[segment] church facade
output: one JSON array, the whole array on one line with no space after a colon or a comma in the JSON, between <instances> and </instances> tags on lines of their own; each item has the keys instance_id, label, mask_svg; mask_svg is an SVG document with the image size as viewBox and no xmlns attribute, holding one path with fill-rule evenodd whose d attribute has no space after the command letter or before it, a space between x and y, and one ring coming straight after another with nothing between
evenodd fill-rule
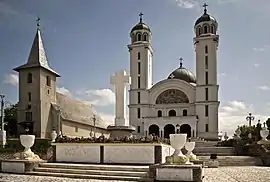
<instances>
[{"instance_id":1,"label":"church facade","mask_svg":"<svg viewBox=\"0 0 270 182\"><path fill-rule=\"evenodd\" d=\"M217 34L218 24L215 18L208 14L205 6L203 15L196 20L194 27L194 32L195 36L193 40L195 48L196 60L196 77L191 71L184 67L182 61L179 67L170 73L167 78L152 85L152 77L153 51L151 41L152 37L152 33L149 26L143 22L141 13L139 23L134 26L130 33L131 42L128 46L130 54L130 67L131 83L129 93L129 121L132 126L136 127L136 135L146 135L153 134L164 138L168 138L169 134L177 132L178 129L180 133L187 133L189 137L199 137L213 140L218 139L218 115L219 103L218 94L219 86L217 82L217 52L219 41L219 35Z\"/></svg>"}]
</instances>

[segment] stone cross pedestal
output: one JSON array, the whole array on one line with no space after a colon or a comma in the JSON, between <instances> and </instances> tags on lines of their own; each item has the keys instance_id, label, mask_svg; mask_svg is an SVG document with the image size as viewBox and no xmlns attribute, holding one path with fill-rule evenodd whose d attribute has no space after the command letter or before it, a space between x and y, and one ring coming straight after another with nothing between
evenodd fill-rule
<instances>
[{"instance_id":1,"label":"stone cross pedestal","mask_svg":"<svg viewBox=\"0 0 270 182\"><path fill-rule=\"evenodd\" d=\"M107 130L111 131L111 136L114 137L119 137L121 136L130 134L134 129L134 128L129 126L129 122L126 119L126 106L127 108L126 101L126 87L131 83L130 78L130 76L124 70L120 70L115 73L116 74L110 77L110 82L113 86L114 84L115 96L115 101L116 99L115 106L115 125L113 126L108 126Z\"/></svg>"}]
</instances>

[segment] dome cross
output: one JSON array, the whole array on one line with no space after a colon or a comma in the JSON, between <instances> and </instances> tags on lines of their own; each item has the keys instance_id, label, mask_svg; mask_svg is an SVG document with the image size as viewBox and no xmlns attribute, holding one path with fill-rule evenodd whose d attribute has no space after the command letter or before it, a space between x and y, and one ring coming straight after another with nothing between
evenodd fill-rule
<instances>
[{"instance_id":1,"label":"dome cross","mask_svg":"<svg viewBox=\"0 0 270 182\"><path fill-rule=\"evenodd\" d=\"M144 14L142 12L139 14L140 18L140 23L142 23L142 19Z\"/></svg>"},{"instance_id":2,"label":"dome cross","mask_svg":"<svg viewBox=\"0 0 270 182\"><path fill-rule=\"evenodd\" d=\"M203 6L204 8L204 14L207 14L207 10L208 4L206 3L205 2Z\"/></svg>"},{"instance_id":3,"label":"dome cross","mask_svg":"<svg viewBox=\"0 0 270 182\"><path fill-rule=\"evenodd\" d=\"M183 64L183 58L181 57L179 58L180 64L180 68L182 68Z\"/></svg>"}]
</instances>

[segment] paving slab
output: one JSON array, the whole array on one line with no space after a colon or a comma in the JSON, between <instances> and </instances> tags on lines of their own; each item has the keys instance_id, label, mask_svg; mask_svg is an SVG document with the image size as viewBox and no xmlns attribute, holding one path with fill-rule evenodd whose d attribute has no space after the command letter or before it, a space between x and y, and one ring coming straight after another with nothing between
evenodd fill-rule
<instances>
[{"instance_id":1,"label":"paving slab","mask_svg":"<svg viewBox=\"0 0 270 182\"><path fill-rule=\"evenodd\" d=\"M269 182L270 180L270 167L261 167L249 166L247 167L229 167L209 168L205 168L205 177L203 181L204 182ZM8 174L0 173L0 182L35 182L104 182L109 180L75 179L67 178L49 177L26 175L20 175ZM128 181L118 181L110 180L110 182L130 182Z\"/></svg>"}]
</instances>

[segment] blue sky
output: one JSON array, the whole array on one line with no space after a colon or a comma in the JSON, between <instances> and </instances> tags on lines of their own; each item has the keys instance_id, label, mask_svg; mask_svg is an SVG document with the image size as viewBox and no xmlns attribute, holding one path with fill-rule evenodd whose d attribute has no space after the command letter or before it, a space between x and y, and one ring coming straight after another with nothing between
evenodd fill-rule
<instances>
[{"instance_id":1,"label":"blue sky","mask_svg":"<svg viewBox=\"0 0 270 182\"><path fill-rule=\"evenodd\" d=\"M0 0L0 31L1 35L0 44L0 92L7 96L7 100L13 103L17 101L18 97L17 78L13 68L26 62L36 29L36 17L40 16L42 34L47 56L51 67L63 76L58 81L59 91L93 104L100 113L107 119L112 119L114 111L113 106L114 101L113 94L110 90L109 78L116 70L123 69L129 70L129 53L126 45L130 42L129 35L130 29L139 21L138 12L144 12L144 20L151 28L153 36L152 41L154 52L153 65L154 82L164 79L179 65L178 57L184 57L184 66L195 71L195 57L193 43L194 34L193 29L194 22L202 13L202 3L209 3L208 12L218 20L220 37L219 56L220 114L220 130L230 132L239 124L246 123L245 116L252 111L256 118L264 120L269 114L269 74L268 70L270 63L267 59L270 55L269 51L270 27L269 22L270 16L270 0L260 0L259 4L251 0L156 0L82 0L78 1L70 0Z\"/></svg>"}]
</instances>

